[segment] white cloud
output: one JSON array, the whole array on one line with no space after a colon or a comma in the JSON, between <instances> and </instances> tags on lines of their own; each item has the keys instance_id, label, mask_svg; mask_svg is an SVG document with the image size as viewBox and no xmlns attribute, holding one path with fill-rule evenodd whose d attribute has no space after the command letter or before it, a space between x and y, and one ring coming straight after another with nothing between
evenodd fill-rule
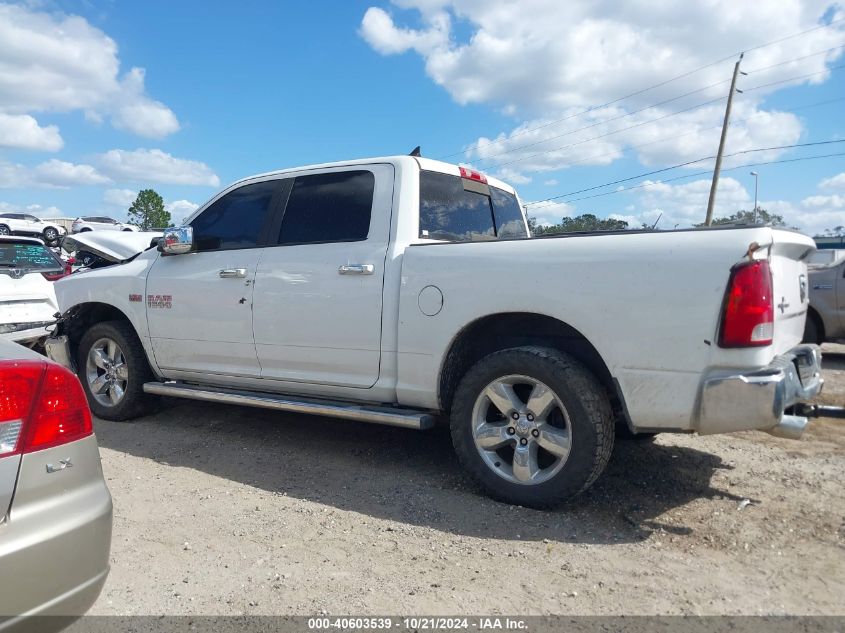
<instances>
[{"instance_id":1,"label":"white cloud","mask_svg":"<svg viewBox=\"0 0 845 633\"><path fill-rule=\"evenodd\" d=\"M362 20L360 34L374 49L384 55L403 53L412 49L426 56L443 47L448 46L450 23L448 15L440 11L428 16L429 27L424 30L405 29L396 27L390 15L385 11L376 7L371 7L366 12Z\"/></svg>"},{"instance_id":2,"label":"white cloud","mask_svg":"<svg viewBox=\"0 0 845 633\"><path fill-rule=\"evenodd\" d=\"M539 225L543 226L547 226L560 223L562 218L574 215L576 214L574 206L564 202L551 202L533 207L528 205L527 212L528 217L536 219Z\"/></svg>"},{"instance_id":3,"label":"white cloud","mask_svg":"<svg viewBox=\"0 0 845 633\"><path fill-rule=\"evenodd\" d=\"M66 187L74 185L81 185L104 184L110 182L108 178L97 171L93 166L85 164L75 164L54 159L52 159L37 166L34 171L34 175L37 182L59 187Z\"/></svg>"},{"instance_id":4,"label":"white cloud","mask_svg":"<svg viewBox=\"0 0 845 633\"><path fill-rule=\"evenodd\" d=\"M33 167L29 167L19 164L0 161L0 188L27 188L31 187L46 188L67 188L72 186L104 184L110 182L109 178L100 173L93 166L85 164L78 164L52 159Z\"/></svg>"},{"instance_id":5,"label":"white cloud","mask_svg":"<svg viewBox=\"0 0 845 633\"><path fill-rule=\"evenodd\" d=\"M138 149L134 151L115 149L100 155L99 161L102 171L116 180L149 183L219 186L220 182L216 174L203 162L177 158L158 149Z\"/></svg>"},{"instance_id":6,"label":"white cloud","mask_svg":"<svg viewBox=\"0 0 845 633\"><path fill-rule=\"evenodd\" d=\"M63 147L63 140L56 125L50 125L42 128L34 117L27 115L11 115L0 112L0 146L10 148L46 151L57 151Z\"/></svg>"},{"instance_id":7,"label":"white cloud","mask_svg":"<svg viewBox=\"0 0 845 633\"><path fill-rule=\"evenodd\" d=\"M731 0L679 3L635 0L621 4L607 0L561 2L557 0L453 0L433 3L428 0L403 0L395 5L420 12L423 28L400 27L384 9L371 7L362 20L361 35L378 53L391 54L414 50L424 58L428 75L461 103L486 102L509 105L525 110L597 105L725 56L726 52L749 49L749 43L766 42L816 25L832 4L829 0L790 1L775 3L736 3ZM751 52L744 62L749 71L813 53L841 44L842 25ZM638 97L634 102L650 102L729 78L733 59L657 91ZM842 53L836 51L758 72L745 86L757 85L826 68L824 64ZM461 39L450 27L458 21L469 28L469 34ZM723 96L726 86L717 86L702 95ZM810 80L823 81L823 75Z\"/></svg>"},{"instance_id":8,"label":"white cloud","mask_svg":"<svg viewBox=\"0 0 845 633\"><path fill-rule=\"evenodd\" d=\"M136 190L128 189L108 189L103 192L103 202L110 206L119 207L125 210L135 201L138 193Z\"/></svg>"},{"instance_id":9,"label":"white cloud","mask_svg":"<svg viewBox=\"0 0 845 633\"><path fill-rule=\"evenodd\" d=\"M824 179L820 182L819 187L823 189L845 189L845 171L839 174L829 178Z\"/></svg>"},{"instance_id":10,"label":"white cloud","mask_svg":"<svg viewBox=\"0 0 845 633\"><path fill-rule=\"evenodd\" d=\"M112 119L115 126L141 136L152 138L162 138L179 130L180 126L175 114L162 103L151 99L144 94L144 81L145 71L140 68L133 68L122 81L120 96L116 98L117 103Z\"/></svg>"},{"instance_id":11,"label":"white cloud","mask_svg":"<svg viewBox=\"0 0 845 633\"><path fill-rule=\"evenodd\" d=\"M627 221L631 227L638 227L644 223L652 225L659 219L658 229L686 228L704 222L711 183L710 179L700 179L688 183L676 185L658 181L648 181L645 187L630 190L613 196L623 200L625 213L612 213L607 216ZM845 195L815 195L806 197L797 203L780 200L760 200L759 206L771 213L782 215L787 225L797 227L809 235L819 235L826 229L845 224ZM753 208L753 195L737 180L731 177L721 177L714 212L716 218L729 216L740 210L749 210ZM543 217L550 216L544 202L529 208L529 215ZM585 212L570 207L570 214L575 215Z\"/></svg>"},{"instance_id":12,"label":"white cloud","mask_svg":"<svg viewBox=\"0 0 845 633\"><path fill-rule=\"evenodd\" d=\"M57 206L43 206L39 204L19 205L4 202L0 200L0 212L7 212L28 213L40 218L62 217L62 212Z\"/></svg>"},{"instance_id":13,"label":"white cloud","mask_svg":"<svg viewBox=\"0 0 845 633\"><path fill-rule=\"evenodd\" d=\"M738 3L728 0L680 3L634 0L621 4L603 0L525 0L517 3L506 0L394 0L398 8L418 10L422 27L405 27L381 8L368 9L359 32L376 51L386 55L413 50L425 60L427 74L459 103L488 103L526 121L508 132L476 140L466 157L488 171L503 167L517 175L558 170L571 164L606 165L620 158L634 144L639 160L648 165L679 163L715 153L724 109L722 101L650 124L646 122L726 95L733 58L607 107L602 105L737 51L818 25L823 15L830 13L831 0L788 1L777 3ZM727 152L796 142L803 129L796 115L762 108L764 96L784 87L804 83L819 83L829 78L828 64L842 55L843 23L751 51L745 58L740 86L747 91L735 102ZM814 76L756 90L759 86L814 72ZM699 92L655 107L644 108L691 91ZM778 152L753 154L763 160L772 159ZM842 16L842 4L837 5L832 17ZM615 134L622 127L637 127ZM825 54L814 54L838 46Z\"/></svg>"},{"instance_id":14,"label":"white cloud","mask_svg":"<svg viewBox=\"0 0 845 633\"><path fill-rule=\"evenodd\" d=\"M845 195L815 195L804 198L801 203L803 207L810 208L824 208L845 209Z\"/></svg>"},{"instance_id":15,"label":"white cloud","mask_svg":"<svg viewBox=\"0 0 845 633\"><path fill-rule=\"evenodd\" d=\"M184 199L180 200L172 201L166 204L166 209L171 215L173 221L179 223L190 216L199 206L198 204Z\"/></svg>"},{"instance_id":16,"label":"white cloud","mask_svg":"<svg viewBox=\"0 0 845 633\"><path fill-rule=\"evenodd\" d=\"M9 114L25 114L35 112L66 112L82 110L89 120L97 121L106 116L111 118L115 126L143 136L158 138L177 131L179 127L176 117L166 106L146 95L143 68L132 68L121 79L117 45L113 40L82 17L38 10L27 6L0 4L0 99L0 111Z\"/></svg>"}]
</instances>

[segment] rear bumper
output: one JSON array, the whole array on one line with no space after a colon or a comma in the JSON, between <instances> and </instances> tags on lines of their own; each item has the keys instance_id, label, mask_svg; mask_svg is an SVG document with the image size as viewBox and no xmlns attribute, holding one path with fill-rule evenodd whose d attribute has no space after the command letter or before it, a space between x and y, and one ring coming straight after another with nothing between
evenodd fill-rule
<instances>
[{"instance_id":1,"label":"rear bumper","mask_svg":"<svg viewBox=\"0 0 845 633\"><path fill-rule=\"evenodd\" d=\"M38 623L32 616L59 616L73 618L83 615L98 597L109 570L109 557L112 529L112 502L102 474L96 440L93 435L76 442L26 455L22 458L18 478L18 488L6 521L0 524L0 629L2 633L43 629L45 622ZM72 466L49 474L45 469L46 463L57 463L60 459L72 462Z\"/></svg>"},{"instance_id":2,"label":"rear bumper","mask_svg":"<svg viewBox=\"0 0 845 633\"><path fill-rule=\"evenodd\" d=\"M45 347L46 355L52 360L72 371L76 374L76 368L71 355L68 336L64 335L54 336L45 339Z\"/></svg>"},{"instance_id":3,"label":"rear bumper","mask_svg":"<svg viewBox=\"0 0 845 633\"><path fill-rule=\"evenodd\" d=\"M703 384L700 401L697 431L702 435L749 430L764 430L774 435L795 439L800 438L808 422L806 417L788 414L787 410L797 404L807 402L820 392L823 384L821 376L821 351L817 345L801 345L774 359L768 367L762 369L736 372L718 371L707 377Z\"/></svg>"},{"instance_id":4,"label":"rear bumper","mask_svg":"<svg viewBox=\"0 0 845 633\"><path fill-rule=\"evenodd\" d=\"M0 338L19 343L26 343L35 341L46 338L49 334L48 326L53 324L54 321L45 322L16 324L5 324L5 327L0 324Z\"/></svg>"}]
</instances>

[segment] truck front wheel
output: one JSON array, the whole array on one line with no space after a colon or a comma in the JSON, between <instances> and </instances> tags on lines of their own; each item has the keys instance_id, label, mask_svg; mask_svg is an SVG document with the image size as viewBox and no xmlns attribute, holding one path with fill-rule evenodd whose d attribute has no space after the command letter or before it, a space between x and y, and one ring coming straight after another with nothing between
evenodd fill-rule
<instances>
[{"instance_id":1,"label":"truck front wheel","mask_svg":"<svg viewBox=\"0 0 845 633\"><path fill-rule=\"evenodd\" d=\"M109 420L127 420L141 416L149 411L155 398L143 392L143 384L154 379L139 339L131 326L126 321L108 321L93 325L83 336L79 345L77 363L80 378L92 411L97 417Z\"/></svg>"},{"instance_id":2,"label":"truck front wheel","mask_svg":"<svg viewBox=\"0 0 845 633\"><path fill-rule=\"evenodd\" d=\"M539 508L554 506L576 495L591 485L603 471L609 459L614 439L614 424L611 406L606 392L593 375L579 362L568 355L553 349L537 347L520 347L495 352L478 361L461 380L453 401L450 426L454 448L462 464L491 496L505 502Z\"/></svg>"}]
</instances>

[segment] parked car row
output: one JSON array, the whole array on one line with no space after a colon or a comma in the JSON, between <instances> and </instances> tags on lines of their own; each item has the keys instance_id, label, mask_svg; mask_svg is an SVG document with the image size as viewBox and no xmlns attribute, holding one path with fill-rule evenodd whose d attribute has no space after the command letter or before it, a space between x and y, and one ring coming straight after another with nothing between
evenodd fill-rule
<instances>
[{"instance_id":1,"label":"parked car row","mask_svg":"<svg viewBox=\"0 0 845 633\"><path fill-rule=\"evenodd\" d=\"M2 213L0 216L0 236L7 235L11 235L34 236L41 237L47 242L54 242L67 233L66 229L58 224L42 220L30 214L16 213Z\"/></svg>"},{"instance_id":2,"label":"parked car row","mask_svg":"<svg viewBox=\"0 0 845 633\"><path fill-rule=\"evenodd\" d=\"M8 213L0 213L0 235L14 235L40 237L49 245L56 243L60 238L68 234L68 230L58 222L47 220L43 220L31 214L6 212ZM106 230L111 231L138 232L139 228L133 225L121 222L106 216L86 216L76 218L71 225L71 233Z\"/></svg>"},{"instance_id":3,"label":"parked car row","mask_svg":"<svg viewBox=\"0 0 845 633\"><path fill-rule=\"evenodd\" d=\"M133 225L119 222L110 217L102 216L90 216L88 217L80 217L74 220L71 229L71 233L79 233L97 230L103 230L133 232L141 230Z\"/></svg>"}]
</instances>

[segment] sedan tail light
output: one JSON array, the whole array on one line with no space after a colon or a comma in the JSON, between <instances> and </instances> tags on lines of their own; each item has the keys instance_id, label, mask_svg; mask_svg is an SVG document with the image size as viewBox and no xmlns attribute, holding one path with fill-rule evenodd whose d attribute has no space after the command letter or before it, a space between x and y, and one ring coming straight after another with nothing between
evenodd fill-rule
<instances>
[{"instance_id":1,"label":"sedan tail light","mask_svg":"<svg viewBox=\"0 0 845 633\"><path fill-rule=\"evenodd\" d=\"M2 360L0 364L0 458L10 455L33 452L78 440L92 434L93 430L90 412L81 384L75 375L65 368L53 363L35 360Z\"/></svg>"},{"instance_id":2,"label":"sedan tail light","mask_svg":"<svg viewBox=\"0 0 845 633\"><path fill-rule=\"evenodd\" d=\"M70 274L69 270L69 266L65 265L62 271L58 272L49 272L42 273L42 276L49 281L56 281Z\"/></svg>"},{"instance_id":3,"label":"sedan tail light","mask_svg":"<svg viewBox=\"0 0 845 633\"><path fill-rule=\"evenodd\" d=\"M724 302L719 341L719 346L726 348L766 346L772 344L774 329L774 312L772 278L768 260L756 260L738 265L732 270Z\"/></svg>"}]
</instances>

